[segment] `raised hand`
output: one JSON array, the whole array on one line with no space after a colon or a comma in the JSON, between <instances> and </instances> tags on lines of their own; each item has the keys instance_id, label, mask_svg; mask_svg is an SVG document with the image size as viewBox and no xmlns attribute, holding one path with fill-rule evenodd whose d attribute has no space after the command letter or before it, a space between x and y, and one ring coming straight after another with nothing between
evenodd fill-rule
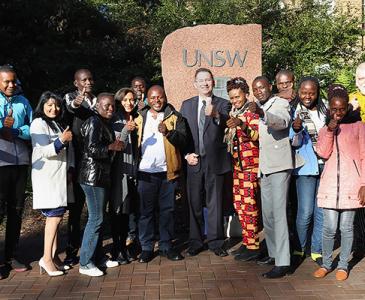
<instances>
[{"instance_id":1,"label":"raised hand","mask_svg":"<svg viewBox=\"0 0 365 300\"><path fill-rule=\"evenodd\" d=\"M249 104L248 108L251 113L253 113L257 114L261 117L265 116L263 111L258 105L255 101L251 101Z\"/></svg>"},{"instance_id":2,"label":"raised hand","mask_svg":"<svg viewBox=\"0 0 365 300\"><path fill-rule=\"evenodd\" d=\"M241 119L240 119L236 117L232 117L226 121L228 122L226 123L228 128L235 128L239 126L242 126L244 124Z\"/></svg>"},{"instance_id":3,"label":"raised hand","mask_svg":"<svg viewBox=\"0 0 365 300\"><path fill-rule=\"evenodd\" d=\"M293 121L292 126L293 130L296 132L298 132L302 130L302 121L299 116L299 114L297 114L296 119Z\"/></svg>"},{"instance_id":4,"label":"raised hand","mask_svg":"<svg viewBox=\"0 0 365 300\"><path fill-rule=\"evenodd\" d=\"M127 130L130 132L135 130L136 129L136 125L134 121L132 116L130 115L129 119L126 124Z\"/></svg>"},{"instance_id":5,"label":"raised hand","mask_svg":"<svg viewBox=\"0 0 365 300\"><path fill-rule=\"evenodd\" d=\"M283 98L289 101L289 102L293 100L296 97L296 93L294 89L287 89L282 91L277 94L278 97Z\"/></svg>"},{"instance_id":6,"label":"raised hand","mask_svg":"<svg viewBox=\"0 0 365 300\"><path fill-rule=\"evenodd\" d=\"M8 112L8 114L5 118L4 121L3 126L8 128L12 128L13 124L14 124L14 120L13 115L12 117L13 111L11 107Z\"/></svg>"},{"instance_id":7,"label":"raised hand","mask_svg":"<svg viewBox=\"0 0 365 300\"><path fill-rule=\"evenodd\" d=\"M214 105L209 101L206 105L205 111L205 115L208 116L215 118L218 118L219 116L219 114Z\"/></svg>"},{"instance_id":8,"label":"raised hand","mask_svg":"<svg viewBox=\"0 0 365 300\"><path fill-rule=\"evenodd\" d=\"M68 125L65 130L62 133L59 138L62 143L66 143L72 141L72 133Z\"/></svg>"},{"instance_id":9,"label":"raised hand","mask_svg":"<svg viewBox=\"0 0 365 300\"><path fill-rule=\"evenodd\" d=\"M86 88L84 87L81 93L73 100L73 104L75 107L79 107L81 105L84 100L86 93Z\"/></svg>"},{"instance_id":10,"label":"raised hand","mask_svg":"<svg viewBox=\"0 0 365 300\"><path fill-rule=\"evenodd\" d=\"M327 126L328 131L334 132L337 128L338 127L338 123L337 120L333 119L332 118Z\"/></svg>"},{"instance_id":11,"label":"raised hand","mask_svg":"<svg viewBox=\"0 0 365 300\"><path fill-rule=\"evenodd\" d=\"M158 131L164 135L162 136L166 136L169 131L168 130L166 126L163 122L164 121L160 121L159 125L158 126Z\"/></svg>"},{"instance_id":12,"label":"raised hand","mask_svg":"<svg viewBox=\"0 0 365 300\"><path fill-rule=\"evenodd\" d=\"M117 139L111 144L109 144L108 149L112 151L119 151L123 150L125 146L123 142L118 139Z\"/></svg>"}]
</instances>

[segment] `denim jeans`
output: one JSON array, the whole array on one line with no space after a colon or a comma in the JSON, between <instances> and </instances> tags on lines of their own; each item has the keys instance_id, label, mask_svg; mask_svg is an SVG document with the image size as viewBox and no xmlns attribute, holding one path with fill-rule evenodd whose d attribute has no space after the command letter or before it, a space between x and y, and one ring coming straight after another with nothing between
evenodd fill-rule
<instances>
[{"instance_id":1,"label":"denim jeans","mask_svg":"<svg viewBox=\"0 0 365 300\"><path fill-rule=\"evenodd\" d=\"M141 244L142 250L147 251L153 251L155 234L155 210L159 207L159 231L160 235L159 248L161 250L169 250L171 247L171 242L173 238L174 230L174 212L176 181L168 181L166 178L166 172L158 173L153 173L139 172L138 177L138 192L140 199L139 239Z\"/></svg>"},{"instance_id":2,"label":"denim jeans","mask_svg":"<svg viewBox=\"0 0 365 300\"><path fill-rule=\"evenodd\" d=\"M311 239L311 253L322 253L322 238L323 216L323 209L317 206L317 192L321 175L314 176L300 175L296 177L296 182L298 205L296 223L297 233L302 251L305 251L309 233L310 226L313 218L313 227Z\"/></svg>"},{"instance_id":3,"label":"denim jeans","mask_svg":"<svg viewBox=\"0 0 365 300\"><path fill-rule=\"evenodd\" d=\"M341 242L341 246L340 259L337 268L340 269L347 270L349 257L351 253L353 240L353 226L355 214L356 210L342 210L328 209L324 208L323 237L322 253L323 259L323 267L329 270L332 269L332 256L335 238L336 233L338 225L338 219L340 219Z\"/></svg>"},{"instance_id":4,"label":"denim jeans","mask_svg":"<svg viewBox=\"0 0 365 300\"><path fill-rule=\"evenodd\" d=\"M93 257L96 249L103 221L103 215L105 196L105 190L104 188L81 184L81 186L85 194L86 198L86 202L88 210L88 220L84 231L80 253L80 266L85 266L92 262Z\"/></svg>"}]
</instances>

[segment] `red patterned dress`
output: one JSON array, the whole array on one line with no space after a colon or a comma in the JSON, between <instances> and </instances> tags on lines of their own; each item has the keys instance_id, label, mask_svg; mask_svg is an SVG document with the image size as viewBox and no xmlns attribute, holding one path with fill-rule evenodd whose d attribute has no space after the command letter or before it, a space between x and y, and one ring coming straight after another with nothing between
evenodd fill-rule
<instances>
[{"instance_id":1,"label":"red patterned dress","mask_svg":"<svg viewBox=\"0 0 365 300\"><path fill-rule=\"evenodd\" d=\"M239 218L242 228L243 244L250 250L259 249L259 239L258 235L259 227L259 213L256 201L257 197L258 187L259 148L258 139L258 132L259 116L246 110L238 116L247 126L244 130L237 126L235 135L233 139L232 159L233 163L233 192L234 206Z\"/></svg>"}]
</instances>

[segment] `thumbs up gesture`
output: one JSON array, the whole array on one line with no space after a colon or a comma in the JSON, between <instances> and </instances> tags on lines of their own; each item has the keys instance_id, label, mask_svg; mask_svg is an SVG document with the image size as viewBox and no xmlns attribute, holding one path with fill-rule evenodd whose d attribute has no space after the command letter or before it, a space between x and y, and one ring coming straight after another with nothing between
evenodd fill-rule
<instances>
[{"instance_id":1,"label":"thumbs up gesture","mask_svg":"<svg viewBox=\"0 0 365 300\"><path fill-rule=\"evenodd\" d=\"M68 142L72 141L72 133L70 129L69 130L69 126L67 126L67 127L62 133L59 138L60 140L63 144Z\"/></svg>"},{"instance_id":2,"label":"thumbs up gesture","mask_svg":"<svg viewBox=\"0 0 365 300\"><path fill-rule=\"evenodd\" d=\"M252 113L258 114L261 118L265 115L264 114L263 110L259 107L255 101L250 101L248 108L248 110Z\"/></svg>"},{"instance_id":3,"label":"thumbs up gesture","mask_svg":"<svg viewBox=\"0 0 365 300\"><path fill-rule=\"evenodd\" d=\"M84 87L83 89L77 96L73 101L73 105L76 107L79 107L81 105L85 98L86 92L86 88Z\"/></svg>"},{"instance_id":4,"label":"thumbs up gesture","mask_svg":"<svg viewBox=\"0 0 365 300\"><path fill-rule=\"evenodd\" d=\"M130 132L135 130L136 129L136 125L134 121L133 122L133 117L130 115L129 119L126 124L127 128L128 131Z\"/></svg>"},{"instance_id":5,"label":"thumbs up gesture","mask_svg":"<svg viewBox=\"0 0 365 300\"><path fill-rule=\"evenodd\" d=\"M299 116L299 115L298 113L295 119L292 124L292 127L295 132L297 132L301 131L302 127L302 121Z\"/></svg>"},{"instance_id":6,"label":"thumbs up gesture","mask_svg":"<svg viewBox=\"0 0 365 300\"><path fill-rule=\"evenodd\" d=\"M338 126L338 121L334 119L331 118L331 119L328 125L327 126L327 130L332 132L336 131L336 130Z\"/></svg>"},{"instance_id":7,"label":"thumbs up gesture","mask_svg":"<svg viewBox=\"0 0 365 300\"><path fill-rule=\"evenodd\" d=\"M166 136L169 131L168 130L166 126L163 122L164 121L161 121L158 126L158 131L164 135L162 136Z\"/></svg>"},{"instance_id":8,"label":"thumbs up gesture","mask_svg":"<svg viewBox=\"0 0 365 300\"><path fill-rule=\"evenodd\" d=\"M11 107L8 112L8 114L5 118L4 121L3 126L8 128L12 128L13 124L14 124L14 120L13 115L12 117L13 111Z\"/></svg>"}]
</instances>

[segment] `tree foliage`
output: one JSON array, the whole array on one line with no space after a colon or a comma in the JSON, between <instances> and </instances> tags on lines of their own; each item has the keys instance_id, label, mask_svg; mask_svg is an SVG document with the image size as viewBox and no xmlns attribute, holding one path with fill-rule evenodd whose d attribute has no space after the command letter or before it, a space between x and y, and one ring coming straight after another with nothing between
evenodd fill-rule
<instances>
[{"instance_id":1,"label":"tree foliage","mask_svg":"<svg viewBox=\"0 0 365 300\"><path fill-rule=\"evenodd\" d=\"M263 25L263 71L272 79L280 67L293 69L297 77L310 74L317 76L326 84L332 81L345 81L347 85L352 85L351 75L360 58L359 43L360 32L359 20L345 12L331 11L327 1L302 0L302 5L294 7L283 7L280 0L162 0L158 1L142 0L70 0L57 1L36 0L14 0L0 3L0 37L1 41L0 64L9 63L15 66L28 97L35 102L43 90L57 91L61 93L72 89L72 76L75 69L86 66L94 72L98 85L98 91L106 90L113 91L122 86L127 86L134 75L143 75L155 82L161 81L160 58L160 49L164 38L173 31L181 27L215 23L232 24L242 24L257 23Z\"/></svg>"}]
</instances>

